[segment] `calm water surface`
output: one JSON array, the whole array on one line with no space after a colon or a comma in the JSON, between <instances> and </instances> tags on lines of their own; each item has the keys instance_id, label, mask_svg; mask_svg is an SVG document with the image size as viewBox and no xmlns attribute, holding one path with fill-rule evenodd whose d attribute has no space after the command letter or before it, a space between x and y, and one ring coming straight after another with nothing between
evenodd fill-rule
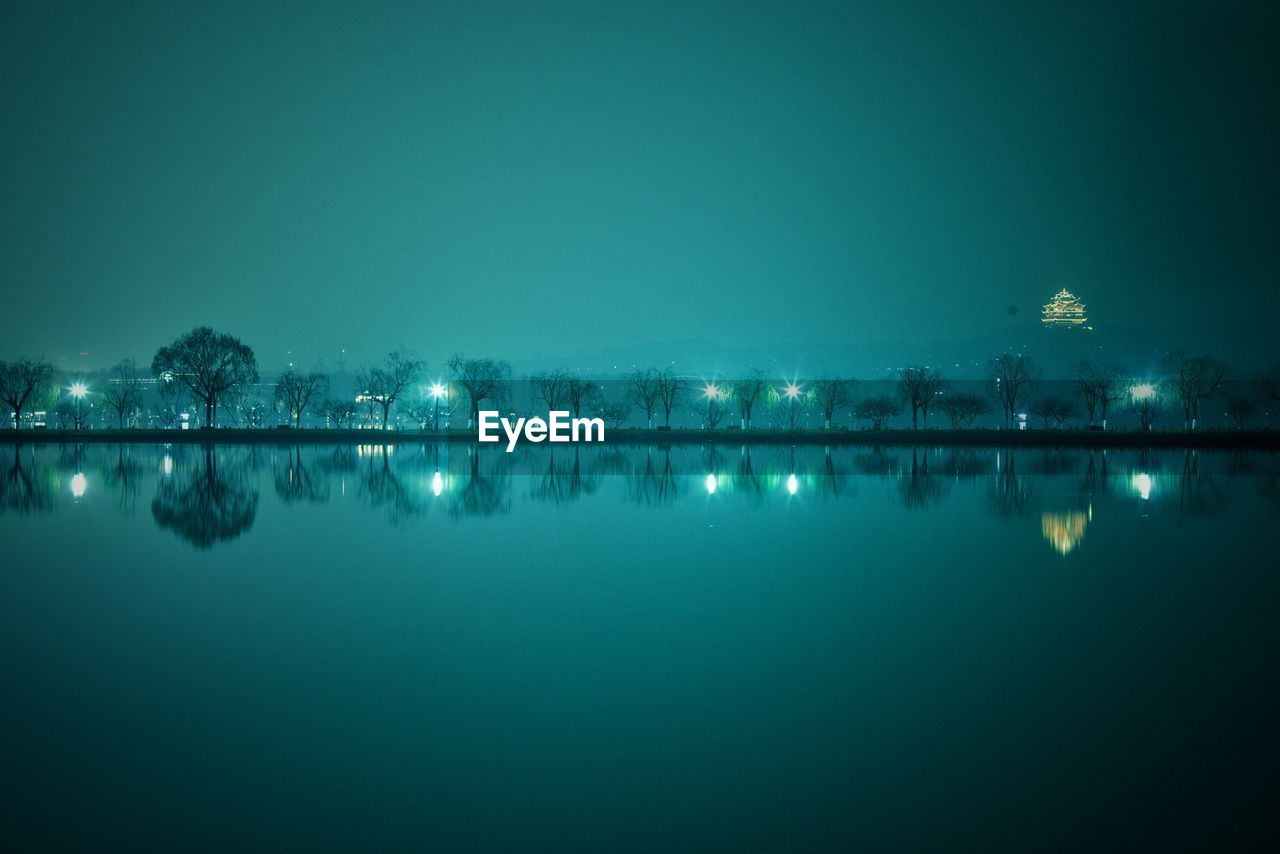
<instances>
[{"instance_id":1,"label":"calm water surface","mask_svg":"<svg viewBox=\"0 0 1280 854\"><path fill-rule=\"evenodd\" d=\"M1093 842L1221 844L1250 829L1274 807L1274 784L1280 463L1274 455L969 449L724 447L487 450L402 444L391 447L0 446L0 731L7 826L39 847L169 846L189 849L734 850L1077 848Z\"/></svg>"}]
</instances>

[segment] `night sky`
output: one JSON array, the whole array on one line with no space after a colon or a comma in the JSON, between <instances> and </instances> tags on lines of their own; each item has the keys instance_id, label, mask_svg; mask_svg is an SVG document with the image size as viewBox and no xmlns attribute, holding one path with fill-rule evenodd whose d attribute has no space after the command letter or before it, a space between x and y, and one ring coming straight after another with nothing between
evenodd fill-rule
<instances>
[{"instance_id":1,"label":"night sky","mask_svg":"<svg viewBox=\"0 0 1280 854\"><path fill-rule=\"evenodd\" d=\"M63 366L105 366L126 355L147 362L157 346L200 323L235 333L256 348L263 368L346 356L354 363L403 344L435 362L454 351L510 358L517 367L622 346L657 362L667 342L811 348L818 355L855 341L964 341L1027 320L1063 285L1082 295L1099 325L1153 331L1174 344L1264 357L1280 310L1280 123L1276 11L1236 4L701 3L671 3L337 3L8 4L0 31L4 126L0 141L1 358L43 354Z\"/></svg>"}]
</instances>

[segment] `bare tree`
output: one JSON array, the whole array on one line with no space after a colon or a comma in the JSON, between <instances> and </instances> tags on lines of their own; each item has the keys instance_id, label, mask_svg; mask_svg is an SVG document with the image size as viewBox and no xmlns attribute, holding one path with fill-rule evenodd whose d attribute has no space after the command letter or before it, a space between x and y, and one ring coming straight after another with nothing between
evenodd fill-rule
<instances>
[{"instance_id":1,"label":"bare tree","mask_svg":"<svg viewBox=\"0 0 1280 854\"><path fill-rule=\"evenodd\" d=\"M38 396L46 390L53 376L53 366L47 362L23 357L11 363L0 362L0 399L12 412L14 430L20 430L22 411L34 395Z\"/></svg>"},{"instance_id":2,"label":"bare tree","mask_svg":"<svg viewBox=\"0 0 1280 854\"><path fill-rule=\"evenodd\" d=\"M669 369L656 374L655 383L657 398L664 414L665 426L670 428L670 419L672 411L678 406L680 397L684 389L684 381L678 378Z\"/></svg>"},{"instance_id":3,"label":"bare tree","mask_svg":"<svg viewBox=\"0 0 1280 854\"><path fill-rule=\"evenodd\" d=\"M1030 413L1034 416L1042 419L1046 430L1052 426L1060 429L1066 420L1077 416L1078 412L1073 403L1065 398L1051 396L1035 399L1030 406Z\"/></svg>"},{"instance_id":4,"label":"bare tree","mask_svg":"<svg viewBox=\"0 0 1280 854\"><path fill-rule=\"evenodd\" d=\"M126 417L132 414L140 407L142 398L141 385L134 361L126 360L117 364L112 370L102 394L103 399L109 409L115 413L119 430L124 428Z\"/></svg>"},{"instance_id":5,"label":"bare tree","mask_svg":"<svg viewBox=\"0 0 1280 854\"><path fill-rule=\"evenodd\" d=\"M78 401L62 396L53 407L53 415L60 430L79 430L81 426L81 412Z\"/></svg>"},{"instance_id":6,"label":"bare tree","mask_svg":"<svg viewBox=\"0 0 1280 854\"><path fill-rule=\"evenodd\" d=\"M300 373L290 368L280 376L275 387L274 396L275 403L284 410L288 418L293 421L295 428L300 428L301 417L328 392L329 380L326 374L319 372Z\"/></svg>"},{"instance_id":7,"label":"bare tree","mask_svg":"<svg viewBox=\"0 0 1280 854\"><path fill-rule=\"evenodd\" d=\"M629 402L621 401L617 402L600 404L597 409L598 416L605 421L606 425L613 429L621 429L630 415L632 407Z\"/></svg>"},{"instance_id":8,"label":"bare tree","mask_svg":"<svg viewBox=\"0 0 1280 854\"><path fill-rule=\"evenodd\" d=\"M726 408L723 401L727 393L713 387L701 397L698 409L698 413L702 429L709 430L716 430L726 415Z\"/></svg>"},{"instance_id":9,"label":"bare tree","mask_svg":"<svg viewBox=\"0 0 1280 854\"><path fill-rule=\"evenodd\" d=\"M990 412L990 407L985 397L974 392L955 392L943 398L941 404L950 421L952 430L964 428L972 428L977 417Z\"/></svg>"},{"instance_id":10,"label":"bare tree","mask_svg":"<svg viewBox=\"0 0 1280 854\"><path fill-rule=\"evenodd\" d=\"M1112 404L1124 399L1127 389L1126 372L1121 367L1114 365L1096 365L1086 360L1080 360L1073 368L1073 385L1084 404L1090 426L1094 425L1096 420L1101 420L1101 425L1105 430L1110 408Z\"/></svg>"},{"instance_id":11,"label":"bare tree","mask_svg":"<svg viewBox=\"0 0 1280 854\"><path fill-rule=\"evenodd\" d=\"M1179 350L1168 358L1168 369L1174 384L1175 392L1184 412L1184 429L1196 430L1201 404L1211 398L1222 385L1226 372L1226 366L1211 357L1188 355Z\"/></svg>"},{"instance_id":12,"label":"bare tree","mask_svg":"<svg viewBox=\"0 0 1280 854\"><path fill-rule=\"evenodd\" d=\"M832 420L837 409L848 405L852 402L851 391L851 382L837 377L828 377L813 380L811 384L811 393L823 416L824 422L824 429L831 430Z\"/></svg>"},{"instance_id":13,"label":"bare tree","mask_svg":"<svg viewBox=\"0 0 1280 854\"><path fill-rule=\"evenodd\" d=\"M469 398L469 417L468 428L475 425L480 405L486 399L496 399L501 382L510 376L511 370L509 363L486 358L482 359L471 359L455 354L447 364L455 383L464 389Z\"/></svg>"},{"instance_id":14,"label":"bare tree","mask_svg":"<svg viewBox=\"0 0 1280 854\"><path fill-rule=\"evenodd\" d=\"M763 371L753 368L748 373L746 378L733 383L732 388L733 397L737 404L739 412L741 429L746 430L751 429L752 411L765 389L765 383Z\"/></svg>"},{"instance_id":15,"label":"bare tree","mask_svg":"<svg viewBox=\"0 0 1280 854\"><path fill-rule=\"evenodd\" d=\"M1258 406L1256 399L1243 395L1234 395L1226 401L1226 412L1236 430L1244 430L1248 426L1248 422L1256 415Z\"/></svg>"},{"instance_id":16,"label":"bare tree","mask_svg":"<svg viewBox=\"0 0 1280 854\"><path fill-rule=\"evenodd\" d=\"M530 376L530 382L537 397L545 403L549 412L558 410L565 394L567 377L567 372L561 369L556 369L549 372L536 373Z\"/></svg>"},{"instance_id":17,"label":"bare tree","mask_svg":"<svg viewBox=\"0 0 1280 854\"><path fill-rule=\"evenodd\" d=\"M653 415L659 404L658 383L659 375L657 371L651 368L645 371L635 371L627 379L627 398L644 412L646 419L646 429L653 429Z\"/></svg>"},{"instance_id":18,"label":"bare tree","mask_svg":"<svg viewBox=\"0 0 1280 854\"><path fill-rule=\"evenodd\" d=\"M1140 430L1147 432L1151 430L1154 422L1162 416L1164 411L1164 405L1161 397L1151 387L1138 392L1131 392L1129 408L1138 420Z\"/></svg>"},{"instance_id":19,"label":"bare tree","mask_svg":"<svg viewBox=\"0 0 1280 854\"><path fill-rule=\"evenodd\" d=\"M170 377L166 378L162 377L157 383L156 391L159 399L157 403L153 404L153 413L165 429L172 428L177 422L185 405L185 398L186 386Z\"/></svg>"},{"instance_id":20,"label":"bare tree","mask_svg":"<svg viewBox=\"0 0 1280 854\"><path fill-rule=\"evenodd\" d=\"M772 413L771 426L775 428L784 428L791 431L797 430L801 419L805 413L813 394L794 382L789 382L781 388L771 387L766 391L766 400Z\"/></svg>"},{"instance_id":21,"label":"bare tree","mask_svg":"<svg viewBox=\"0 0 1280 854\"><path fill-rule=\"evenodd\" d=\"M387 355L383 364L372 368L366 368L357 375L365 389L365 397L371 408L376 404L382 411L382 430L389 430L389 413L405 387L414 381L424 369L424 364L403 351L393 351Z\"/></svg>"},{"instance_id":22,"label":"bare tree","mask_svg":"<svg viewBox=\"0 0 1280 854\"><path fill-rule=\"evenodd\" d=\"M873 430L881 430L887 420L900 414L902 410L902 403L899 398L887 394L866 398L858 403L855 410L855 414L858 419L869 421Z\"/></svg>"},{"instance_id":23,"label":"bare tree","mask_svg":"<svg viewBox=\"0 0 1280 854\"><path fill-rule=\"evenodd\" d=\"M357 408L353 400L329 398L323 401L320 406L321 411L325 418L332 422L336 428L350 427L356 412Z\"/></svg>"},{"instance_id":24,"label":"bare tree","mask_svg":"<svg viewBox=\"0 0 1280 854\"><path fill-rule=\"evenodd\" d=\"M418 425L420 431L425 432L428 425L433 423L437 417L438 409L435 400L424 396L419 396L415 398L408 398L402 397L398 403L399 410L413 423Z\"/></svg>"},{"instance_id":25,"label":"bare tree","mask_svg":"<svg viewBox=\"0 0 1280 854\"><path fill-rule=\"evenodd\" d=\"M1031 357L1020 354L1016 356L1006 353L988 363L988 376L989 386L993 395L1001 405L1004 427L1008 427L1020 403L1029 392L1040 370Z\"/></svg>"},{"instance_id":26,"label":"bare tree","mask_svg":"<svg viewBox=\"0 0 1280 854\"><path fill-rule=\"evenodd\" d=\"M581 417L583 411L589 408L592 403L599 395L599 386L588 381L575 377L567 377L564 386L564 396L573 417Z\"/></svg>"},{"instance_id":27,"label":"bare tree","mask_svg":"<svg viewBox=\"0 0 1280 854\"><path fill-rule=\"evenodd\" d=\"M910 406L912 417L912 429L918 429L917 416L922 416L923 422L927 425L928 411L934 400L940 393L946 384L937 370L926 366L917 366L900 369L898 387L899 393L905 403Z\"/></svg>"},{"instance_id":28,"label":"bare tree","mask_svg":"<svg viewBox=\"0 0 1280 854\"><path fill-rule=\"evenodd\" d=\"M216 422L219 402L235 386L258 382L256 358L250 348L231 335L216 332L208 327L199 327L175 340L172 344L160 348L152 359L151 370L155 376L162 379L175 379L183 383L204 406L204 427L213 427Z\"/></svg>"}]
</instances>

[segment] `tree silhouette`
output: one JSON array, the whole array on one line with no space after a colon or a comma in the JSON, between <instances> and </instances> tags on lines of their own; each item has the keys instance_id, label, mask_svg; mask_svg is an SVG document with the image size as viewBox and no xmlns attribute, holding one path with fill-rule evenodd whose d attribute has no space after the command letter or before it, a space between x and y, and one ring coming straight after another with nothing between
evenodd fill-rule
<instances>
[{"instance_id":1,"label":"tree silhouette","mask_svg":"<svg viewBox=\"0 0 1280 854\"><path fill-rule=\"evenodd\" d=\"M34 396L39 396L47 387L53 376L53 366L47 362L23 357L13 362L0 362L0 399L12 412L14 430L20 430L22 411Z\"/></svg>"},{"instance_id":2,"label":"tree silhouette","mask_svg":"<svg viewBox=\"0 0 1280 854\"><path fill-rule=\"evenodd\" d=\"M127 418L140 408L142 400L141 384L137 372L135 364L132 360L126 360L119 363L113 368L102 393L103 402L116 416L118 429L123 429Z\"/></svg>"},{"instance_id":3,"label":"tree silhouette","mask_svg":"<svg viewBox=\"0 0 1280 854\"><path fill-rule=\"evenodd\" d=\"M1210 357L1200 356L1190 356L1179 350L1168 358L1168 367L1176 395L1184 410L1184 429L1195 430L1199 419L1200 406L1214 395L1224 382L1226 371L1225 365Z\"/></svg>"},{"instance_id":4,"label":"tree silhouette","mask_svg":"<svg viewBox=\"0 0 1280 854\"><path fill-rule=\"evenodd\" d=\"M937 370L929 367L917 366L900 369L898 387L899 394L905 403L910 407L912 419L912 429L918 429L917 415L922 416L923 422L927 425L928 412L933 402L946 384Z\"/></svg>"},{"instance_id":5,"label":"tree silhouette","mask_svg":"<svg viewBox=\"0 0 1280 854\"><path fill-rule=\"evenodd\" d=\"M977 417L990 412L990 407L986 399L981 395L971 392L954 392L944 397L941 402L941 407L948 417L953 430L972 428Z\"/></svg>"},{"instance_id":6,"label":"tree silhouette","mask_svg":"<svg viewBox=\"0 0 1280 854\"><path fill-rule=\"evenodd\" d=\"M1003 416L1003 424L1007 428L1012 420L1019 404L1030 391L1039 372L1038 367L1030 357L1020 354L1016 356L1006 353L988 363L988 382L992 394L1001 404Z\"/></svg>"},{"instance_id":7,"label":"tree silhouette","mask_svg":"<svg viewBox=\"0 0 1280 854\"><path fill-rule=\"evenodd\" d=\"M751 428L752 411L765 389L764 373L758 369L752 368L746 378L732 383L732 394L739 411L741 429L746 430Z\"/></svg>"},{"instance_id":8,"label":"tree silhouette","mask_svg":"<svg viewBox=\"0 0 1280 854\"><path fill-rule=\"evenodd\" d=\"M831 430L832 422L836 410L851 403L852 399L851 383L838 377L827 377L811 381L811 394L823 416L824 422L824 429Z\"/></svg>"},{"instance_id":9,"label":"tree silhouette","mask_svg":"<svg viewBox=\"0 0 1280 854\"><path fill-rule=\"evenodd\" d=\"M321 400L328 391L329 383L328 376L321 372L300 373L291 368L279 376L274 391L274 401L294 424L295 428L300 428L301 417Z\"/></svg>"},{"instance_id":10,"label":"tree silhouette","mask_svg":"<svg viewBox=\"0 0 1280 854\"><path fill-rule=\"evenodd\" d=\"M151 369L155 376L165 381L175 380L182 383L204 407L204 427L212 427L216 422L219 403L228 392L238 386L254 383L258 380L257 364L252 349L231 335L216 332L208 327L199 327L180 337L171 344L159 349L152 360Z\"/></svg>"},{"instance_id":11,"label":"tree silhouette","mask_svg":"<svg viewBox=\"0 0 1280 854\"><path fill-rule=\"evenodd\" d=\"M501 383L511 375L511 368L507 362L487 358L479 359L466 358L456 353L447 364L452 376L452 381L461 387L467 393L469 400L469 418L468 427L475 426L480 406L485 399L496 399Z\"/></svg>"},{"instance_id":12,"label":"tree silhouette","mask_svg":"<svg viewBox=\"0 0 1280 854\"><path fill-rule=\"evenodd\" d=\"M645 371L636 371L629 375L627 382L627 398L645 413L647 430L653 428L653 415L658 406L659 398L658 380L659 376L657 370L649 369Z\"/></svg>"},{"instance_id":13,"label":"tree silhouette","mask_svg":"<svg viewBox=\"0 0 1280 854\"><path fill-rule=\"evenodd\" d=\"M684 381L678 378L668 369L657 374L655 381L655 387L658 401L663 411L665 426L669 428L672 411L677 407L684 389Z\"/></svg>"},{"instance_id":14,"label":"tree silhouette","mask_svg":"<svg viewBox=\"0 0 1280 854\"><path fill-rule=\"evenodd\" d=\"M855 414L858 419L869 421L873 430L881 430L888 419L895 417L901 413L902 407L899 399L889 395L879 395L862 400L856 405Z\"/></svg>"}]
</instances>

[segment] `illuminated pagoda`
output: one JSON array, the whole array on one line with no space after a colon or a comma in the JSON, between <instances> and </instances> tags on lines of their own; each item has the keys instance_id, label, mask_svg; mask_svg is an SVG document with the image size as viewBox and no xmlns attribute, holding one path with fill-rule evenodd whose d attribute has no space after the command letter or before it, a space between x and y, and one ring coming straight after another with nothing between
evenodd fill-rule
<instances>
[{"instance_id":1,"label":"illuminated pagoda","mask_svg":"<svg viewBox=\"0 0 1280 854\"><path fill-rule=\"evenodd\" d=\"M1077 328L1092 329L1086 323L1085 305L1075 296L1064 288L1054 296L1051 302L1043 307L1042 323L1048 328Z\"/></svg>"}]
</instances>

